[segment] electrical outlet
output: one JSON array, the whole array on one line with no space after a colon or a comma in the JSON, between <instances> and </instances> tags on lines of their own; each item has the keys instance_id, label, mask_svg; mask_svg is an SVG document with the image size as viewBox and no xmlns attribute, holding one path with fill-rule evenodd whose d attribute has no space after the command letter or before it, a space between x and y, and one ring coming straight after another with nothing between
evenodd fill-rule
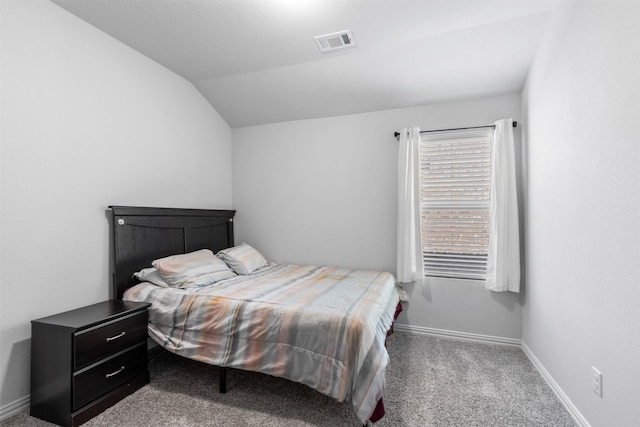
<instances>
[{"instance_id":1,"label":"electrical outlet","mask_svg":"<svg viewBox=\"0 0 640 427\"><path fill-rule=\"evenodd\" d=\"M602 373L598 371L595 367L592 367L592 388L594 392L595 393L599 396L602 397Z\"/></svg>"}]
</instances>

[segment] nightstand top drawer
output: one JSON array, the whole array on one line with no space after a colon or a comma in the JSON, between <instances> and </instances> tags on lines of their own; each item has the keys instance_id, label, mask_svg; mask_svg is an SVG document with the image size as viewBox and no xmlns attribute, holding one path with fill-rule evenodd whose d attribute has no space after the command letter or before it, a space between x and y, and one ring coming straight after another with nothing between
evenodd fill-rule
<instances>
[{"instance_id":1,"label":"nightstand top drawer","mask_svg":"<svg viewBox=\"0 0 640 427\"><path fill-rule=\"evenodd\" d=\"M146 310L128 315L95 327L83 330L74 334L74 371L95 362L107 356L115 353L135 344L146 343L146 339L148 334L148 314Z\"/></svg>"},{"instance_id":2,"label":"nightstand top drawer","mask_svg":"<svg viewBox=\"0 0 640 427\"><path fill-rule=\"evenodd\" d=\"M40 323L61 326L76 330L84 329L122 317L126 316L135 312L146 310L151 304L126 301L109 300L78 309L69 311L52 316L46 317L32 321L32 323Z\"/></svg>"}]
</instances>

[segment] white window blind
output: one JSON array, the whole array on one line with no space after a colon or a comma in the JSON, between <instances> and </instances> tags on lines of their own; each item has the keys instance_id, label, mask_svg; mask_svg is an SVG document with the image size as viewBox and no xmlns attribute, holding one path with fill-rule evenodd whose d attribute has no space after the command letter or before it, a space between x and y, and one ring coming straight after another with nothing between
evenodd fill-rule
<instances>
[{"instance_id":1,"label":"white window blind","mask_svg":"<svg viewBox=\"0 0 640 427\"><path fill-rule=\"evenodd\" d=\"M488 128L424 133L421 137L421 224L423 247L423 259L426 276L485 280L489 235L489 216L492 127Z\"/></svg>"}]
</instances>

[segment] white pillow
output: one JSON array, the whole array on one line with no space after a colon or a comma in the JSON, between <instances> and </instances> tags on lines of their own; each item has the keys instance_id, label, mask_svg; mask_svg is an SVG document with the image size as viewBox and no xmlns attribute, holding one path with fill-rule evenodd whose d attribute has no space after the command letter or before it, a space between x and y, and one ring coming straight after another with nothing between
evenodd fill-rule
<instances>
[{"instance_id":1,"label":"white pillow","mask_svg":"<svg viewBox=\"0 0 640 427\"><path fill-rule=\"evenodd\" d=\"M237 274L244 275L250 274L256 270L267 265L268 263L261 253L246 243L242 243L242 244L220 251L216 254L226 262L228 266L232 268Z\"/></svg>"},{"instance_id":2,"label":"white pillow","mask_svg":"<svg viewBox=\"0 0 640 427\"><path fill-rule=\"evenodd\" d=\"M168 284L173 287L187 288L194 286L203 286L236 276L234 272L208 249L205 249L185 254L174 255L152 261L152 265L157 269Z\"/></svg>"},{"instance_id":3,"label":"white pillow","mask_svg":"<svg viewBox=\"0 0 640 427\"><path fill-rule=\"evenodd\" d=\"M169 285L164 279L158 270L153 267L145 268L138 272L134 273L134 275L139 281L144 282L149 282L158 286L163 287L169 287Z\"/></svg>"}]
</instances>

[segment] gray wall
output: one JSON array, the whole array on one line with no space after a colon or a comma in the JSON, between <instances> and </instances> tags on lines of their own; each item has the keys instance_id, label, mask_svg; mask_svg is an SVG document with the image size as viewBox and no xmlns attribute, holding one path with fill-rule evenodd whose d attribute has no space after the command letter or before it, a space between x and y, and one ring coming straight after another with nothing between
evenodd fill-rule
<instances>
[{"instance_id":1,"label":"gray wall","mask_svg":"<svg viewBox=\"0 0 640 427\"><path fill-rule=\"evenodd\" d=\"M496 97L361 114L233 129L233 182L234 206L238 209L236 241L252 244L272 260L278 262L316 264L395 271L396 255L397 145L392 133L402 127L419 126L423 129L433 129L491 124L497 119L512 117L517 121L520 110L520 95L508 95ZM412 298L398 322L419 331L438 329L518 339L521 332L520 294L488 292L480 282L440 279L427 281L425 285L407 287Z\"/></svg>"},{"instance_id":2,"label":"gray wall","mask_svg":"<svg viewBox=\"0 0 640 427\"><path fill-rule=\"evenodd\" d=\"M162 206L231 208L231 129L190 83L47 1L1 1L2 75L1 183L0 354L0 408L19 406L29 394L30 320L108 299L109 257L107 220L105 210L109 204Z\"/></svg>"},{"instance_id":3,"label":"gray wall","mask_svg":"<svg viewBox=\"0 0 640 427\"><path fill-rule=\"evenodd\" d=\"M610 2L560 2L530 73L523 97L523 117L527 158L526 237L527 288L523 308L523 341L587 421L594 426L637 426L640 419L640 64L640 2ZM603 398L592 392L591 367L603 372Z\"/></svg>"}]
</instances>

